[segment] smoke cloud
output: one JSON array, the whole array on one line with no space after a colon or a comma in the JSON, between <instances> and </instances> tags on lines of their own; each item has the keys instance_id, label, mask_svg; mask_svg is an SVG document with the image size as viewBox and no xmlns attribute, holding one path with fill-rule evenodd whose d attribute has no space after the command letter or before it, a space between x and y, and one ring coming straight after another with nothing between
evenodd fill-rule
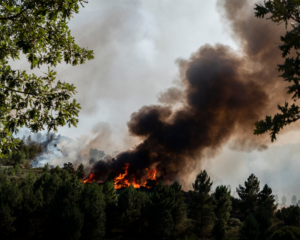
<instances>
[{"instance_id":1,"label":"smoke cloud","mask_svg":"<svg viewBox=\"0 0 300 240\"><path fill-rule=\"evenodd\" d=\"M201 158L205 156L215 156L223 145L229 142L232 149L247 151L266 149L269 141L268 136L257 137L253 135L254 123L262 118L267 114L273 114L278 103L282 103L287 96L284 83L278 76L276 65L283 61L275 43L285 31L284 26L278 26L269 21L254 18L254 2L245 0L223 0L218 2L218 8L227 25L231 30L233 38L239 43L239 52L234 52L230 47L219 44L214 46L208 45L203 46L187 60L177 59L180 75L180 82L179 87L169 89L158 97L161 105L144 106L138 111L132 114L128 126L131 135L139 138L142 142L133 149L118 154L116 158L109 161L101 160L95 164L92 171L99 177L106 176L109 171L121 172L126 162L130 162L129 173L135 173L138 177L143 175L142 169L155 166L158 170L159 175L166 183L188 175L196 168Z\"/></svg>"}]
</instances>

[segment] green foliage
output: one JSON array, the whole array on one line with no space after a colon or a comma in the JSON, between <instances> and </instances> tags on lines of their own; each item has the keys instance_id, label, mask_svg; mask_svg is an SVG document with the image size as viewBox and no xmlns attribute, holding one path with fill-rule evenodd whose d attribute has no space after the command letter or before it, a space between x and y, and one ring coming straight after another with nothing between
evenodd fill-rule
<instances>
[{"instance_id":1,"label":"green foliage","mask_svg":"<svg viewBox=\"0 0 300 240\"><path fill-rule=\"evenodd\" d=\"M8 175L13 176L15 176L15 169L13 168L9 168L8 171Z\"/></svg>"},{"instance_id":2,"label":"green foliage","mask_svg":"<svg viewBox=\"0 0 300 240\"><path fill-rule=\"evenodd\" d=\"M294 195L293 194L291 201L292 204L295 205L297 204L297 197Z\"/></svg>"},{"instance_id":3,"label":"green foliage","mask_svg":"<svg viewBox=\"0 0 300 240\"><path fill-rule=\"evenodd\" d=\"M256 4L255 11L255 16L259 18L263 18L268 14L270 20L277 23L285 23L286 28L291 19L297 24L292 24L292 30L286 32L285 36L281 37L282 44L278 45L282 53L282 57L286 59L283 65L278 65L278 71L282 73L280 76L285 81L291 84L286 88L288 89L287 93L292 95L292 100L297 101L300 97L300 89L299 85L300 77L299 71L300 67L299 48L300 50L300 38L299 34L300 26L298 23L300 23L299 11L300 1L296 0L288 0L284 1L276 0L267 0L262 4ZM254 134L262 134L270 130L270 136L272 141L276 140L276 136L282 128L291 123L297 121L300 117L300 108L295 104L290 105L286 103L282 106L277 106L280 112L273 117L267 115L265 119L256 123L256 129L254 130ZM296 57L287 57L292 51L296 51Z\"/></svg>"},{"instance_id":4,"label":"green foliage","mask_svg":"<svg viewBox=\"0 0 300 240\"><path fill-rule=\"evenodd\" d=\"M176 180L170 187L171 195L174 200L174 203L173 208L171 211L171 213L174 225L173 235L176 235L180 233L181 229L183 229L183 226L187 216L186 210L187 210L185 202L185 198L181 190L181 186Z\"/></svg>"},{"instance_id":5,"label":"green foliage","mask_svg":"<svg viewBox=\"0 0 300 240\"><path fill-rule=\"evenodd\" d=\"M99 240L104 238L105 232L105 223L106 219L105 208L105 197L101 189L100 190L98 186L95 182L90 184L85 184L84 189L82 193L81 206L82 211L83 209L84 218L84 222L81 233L82 237L81 239L85 239L89 240L92 239Z\"/></svg>"},{"instance_id":6,"label":"green foliage","mask_svg":"<svg viewBox=\"0 0 300 240\"><path fill-rule=\"evenodd\" d=\"M145 206L149 199L147 194L136 190L132 185L125 189L120 195L118 199L117 211L118 215L115 221L116 221L118 228L123 230L121 234L128 237L133 237L137 236L140 232L143 226L142 216L142 212Z\"/></svg>"},{"instance_id":7,"label":"green foliage","mask_svg":"<svg viewBox=\"0 0 300 240\"><path fill-rule=\"evenodd\" d=\"M216 220L213 227L212 231L212 235L213 235L215 240L223 240L225 236L225 232L226 222L225 223L224 219L220 218Z\"/></svg>"},{"instance_id":8,"label":"green foliage","mask_svg":"<svg viewBox=\"0 0 300 240\"><path fill-rule=\"evenodd\" d=\"M280 218L279 219L284 221L287 225L292 226L300 227L300 207L298 206L291 206L287 208L283 208L276 213L276 217Z\"/></svg>"},{"instance_id":9,"label":"green foliage","mask_svg":"<svg viewBox=\"0 0 300 240\"><path fill-rule=\"evenodd\" d=\"M106 211L106 235L108 236L112 236L114 231L116 227L116 219L118 215L116 212L117 203L118 199L115 188L114 189L114 184L112 181L108 181L103 185L102 190L105 197L106 208L105 213Z\"/></svg>"},{"instance_id":10,"label":"green foliage","mask_svg":"<svg viewBox=\"0 0 300 240\"><path fill-rule=\"evenodd\" d=\"M215 210L215 214L218 219L223 219L225 223L227 222L230 216L231 208L232 210L231 204L230 191L228 191L227 187L222 185L217 187L215 193L215 198L217 203L216 206Z\"/></svg>"},{"instance_id":11,"label":"green foliage","mask_svg":"<svg viewBox=\"0 0 300 240\"><path fill-rule=\"evenodd\" d=\"M214 213L213 198L209 194L211 187L213 183L210 180L210 178L205 170L202 170L197 176L194 184L193 185L194 191L190 191L191 198L191 202L189 203L188 210L189 216L193 221L193 226L194 230L198 235L202 235L209 225L210 226L214 221Z\"/></svg>"},{"instance_id":12,"label":"green foliage","mask_svg":"<svg viewBox=\"0 0 300 240\"><path fill-rule=\"evenodd\" d=\"M286 226L277 231L273 233L270 239L271 240L299 240L300 238L300 232L299 228L296 227Z\"/></svg>"},{"instance_id":13,"label":"green foliage","mask_svg":"<svg viewBox=\"0 0 300 240\"><path fill-rule=\"evenodd\" d=\"M259 234L258 239L259 239L263 240L268 238L268 233L270 226L271 228L272 223L271 221L272 213L262 205L261 205L255 213L255 218L258 224L259 228Z\"/></svg>"},{"instance_id":14,"label":"green foliage","mask_svg":"<svg viewBox=\"0 0 300 240\"><path fill-rule=\"evenodd\" d=\"M3 155L5 151L11 149L17 145L18 141L12 137L12 133L18 132L18 127L27 126L33 133L42 130L46 127L48 131L52 130L57 131L58 126L63 126L67 124L75 126L78 122L77 118L80 106L75 99L71 100L75 93L75 85L59 81L56 81L56 72L49 69L47 73L41 77L34 74L29 75L24 71L13 70L8 64L8 59L19 60L20 54L24 53L32 68L39 67L43 64L47 64L54 67L63 60L67 64L69 63L73 65L82 64L87 60L93 59L93 51L79 47L75 42L68 27L68 23L73 15L79 11L79 5L83 6L84 0L63 0L59 1L37 0L25 0L21 1L11 0L2 0L0 7L0 103L0 154Z\"/></svg>"},{"instance_id":15,"label":"green foliage","mask_svg":"<svg viewBox=\"0 0 300 240\"><path fill-rule=\"evenodd\" d=\"M46 163L43 168L43 172L46 172L44 173L49 172L49 165L50 164Z\"/></svg>"},{"instance_id":16,"label":"green foliage","mask_svg":"<svg viewBox=\"0 0 300 240\"><path fill-rule=\"evenodd\" d=\"M228 225L234 227L241 227L242 225L242 223L239 219L235 218L230 218L228 221Z\"/></svg>"},{"instance_id":17,"label":"green foliage","mask_svg":"<svg viewBox=\"0 0 300 240\"><path fill-rule=\"evenodd\" d=\"M167 238L171 236L173 232L174 228L174 221L172 217L172 210L174 206L174 200L172 197L172 193L169 186L165 185L164 186L161 180L156 186L148 204L145 211L145 215L148 224L146 230L147 234L153 238Z\"/></svg>"},{"instance_id":18,"label":"green foliage","mask_svg":"<svg viewBox=\"0 0 300 240\"><path fill-rule=\"evenodd\" d=\"M25 137L23 141L22 139L16 146L16 148L11 149L11 152L5 151L4 152L6 156L1 158L1 155L0 158L0 163L3 165L14 165L19 164L23 165L27 163L28 163L28 161L33 159L42 152L42 149L40 145L36 143L26 141L27 143L25 144Z\"/></svg>"},{"instance_id":19,"label":"green foliage","mask_svg":"<svg viewBox=\"0 0 300 240\"><path fill-rule=\"evenodd\" d=\"M258 196L258 206L262 207L267 211L268 211L271 217L273 216L275 211L277 208L277 204L275 204L276 200L274 195L272 195L272 190L266 183L264 187L259 193Z\"/></svg>"},{"instance_id":20,"label":"green foliage","mask_svg":"<svg viewBox=\"0 0 300 240\"><path fill-rule=\"evenodd\" d=\"M38 178L32 169L21 182L15 181L16 177L12 178L7 176L0 172L0 238L16 240L29 239L52 239L58 236L63 239L76 239L80 240L91 239L150 239L206 239L213 239L218 240L229 239L238 237L238 228L241 227L240 234L240 239L259 240L269 239L272 213L269 203L273 203L271 190L266 184L262 191L258 193L256 199L258 206L253 213L249 214L243 224L237 219L229 218L229 213L231 208L230 191L224 186L217 187L215 193L210 194L212 183L205 170L199 173L193 185L194 189L185 199L179 183L175 182L170 185L164 185L161 180L154 189L136 189L132 186L116 191L112 181L107 181L103 186L99 186L96 182L84 184L75 174L57 167L55 171L44 172ZM292 224L299 227L300 212L299 207L293 206L276 213L277 217L284 220L286 224ZM188 210L184 200L188 200Z\"/></svg>"},{"instance_id":21,"label":"green foliage","mask_svg":"<svg viewBox=\"0 0 300 240\"><path fill-rule=\"evenodd\" d=\"M227 223L228 220L230 216L231 209L232 209L231 205L231 201L230 190L228 190L226 186L222 185L217 187L215 192L214 195L216 202L215 215L217 218L215 221L214 226L212 230L213 235L216 240L220 240L224 239L225 235L225 230Z\"/></svg>"},{"instance_id":22,"label":"green foliage","mask_svg":"<svg viewBox=\"0 0 300 240\"><path fill-rule=\"evenodd\" d=\"M72 163L70 162L66 163L64 163L64 165L62 169L66 170L70 173L74 173L75 171L75 170Z\"/></svg>"},{"instance_id":23,"label":"green foliage","mask_svg":"<svg viewBox=\"0 0 300 240\"><path fill-rule=\"evenodd\" d=\"M253 215L250 213L246 218L244 223L240 231L240 240L257 240L259 235L259 225Z\"/></svg>"},{"instance_id":24,"label":"green foliage","mask_svg":"<svg viewBox=\"0 0 300 240\"><path fill-rule=\"evenodd\" d=\"M78 166L77 171L77 175L79 179L83 179L85 174L85 171L84 166L82 163Z\"/></svg>"},{"instance_id":25,"label":"green foliage","mask_svg":"<svg viewBox=\"0 0 300 240\"><path fill-rule=\"evenodd\" d=\"M260 190L258 178L253 174L251 174L245 183L245 187L244 187L240 185L239 186L236 190L241 200L241 207L242 211L244 214L253 213L255 212L258 202L258 195Z\"/></svg>"},{"instance_id":26,"label":"green foliage","mask_svg":"<svg viewBox=\"0 0 300 240\"><path fill-rule=\"evenodd\" d=\"M20 173L21 169L20 165L18 164L17 163L14 167L15 172L16 174Z\"/></svg>"}]
</instances>

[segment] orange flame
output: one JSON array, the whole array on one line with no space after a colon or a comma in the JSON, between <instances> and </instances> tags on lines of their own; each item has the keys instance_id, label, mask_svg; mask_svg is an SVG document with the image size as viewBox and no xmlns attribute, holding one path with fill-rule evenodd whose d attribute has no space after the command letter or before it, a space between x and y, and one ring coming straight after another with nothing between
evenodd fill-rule
<instances>
[{"instance_id":1,"label":"orange flame","mask_svg":"<svg viewBox=\"0 0 300 240\"><path fill-rule=\"evenodd\" d=\"M87 183L91 183L97 180L94 179L95 175L94 173L91 173L88 179L87 179L82 182Z\"/></svg>"},{"instance_id":2,"label":"orange flame","mask_svg":"<svg viewBox=\"0 0 300 240\"><path fill-rule=\"evenodd\" d=\"M137 184L135 175L132 176L132 181L130 184L126 177L128 174L128 169L130 165L129 163L125 163L125 167L123 168L125 171L122 175L122 173L118 175L120 176L115 177L114 181L115 189L119 189L124 187L128 187L132 184L134 188L139 188L143 186L144 187L151 188L147 186L146 185L149 179L150 180L156 180L156 175L157 171L156 169L152 170L148 170L146 167L147 173L141 180L141 183L138 183Z\"/></svg>"}]
</instances>

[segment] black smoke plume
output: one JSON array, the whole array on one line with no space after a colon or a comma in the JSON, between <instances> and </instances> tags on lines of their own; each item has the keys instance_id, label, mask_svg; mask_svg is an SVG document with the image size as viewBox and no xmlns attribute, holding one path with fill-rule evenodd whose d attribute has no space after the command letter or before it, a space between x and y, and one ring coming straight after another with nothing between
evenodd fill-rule
<instances>
[{"instance_id":1,"label":"black smoke plume","mask_svg":"<svg viewBox=\"0 0 300 240\"><path fill-rule=\"evenodd\" d=\"M227 27L231 29L232 36L238 44L240 50L235 53L230 47L219 44L215 46L207 45L203 46L187 60L178 60L181 82L180 87L172 88L160 95L160 99L164 104L160 105L144 106L137 112L133 113L128 124L129 132L143 141L133 149L119 154L116 158L109 161L100 160L94 165L92 170L98 178L105 178L110 171L122 172L125 163L130 162L129 172L141 177L145 168L156 166L160 177L165 181L171 181L190 173L196 168L198 160L205 154L215 154L226 142L231 141L231 147L242 151L261 150L267 148L268 136L258 137L253 135L254 123L268 114L274 113L277 104L282 102L286 96L284 86L275 66L283 61L276 44L285 31L284 26L278 26L270 21L254 18L254 2L245 0L219 0L218 5L219 11Z\"/></svg>"}]
</instances>

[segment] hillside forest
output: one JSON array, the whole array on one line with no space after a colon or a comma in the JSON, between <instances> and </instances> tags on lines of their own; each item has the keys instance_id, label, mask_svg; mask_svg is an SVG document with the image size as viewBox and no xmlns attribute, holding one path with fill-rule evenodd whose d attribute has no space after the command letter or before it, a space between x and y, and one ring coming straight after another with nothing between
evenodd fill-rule
<instances>
[{"instance_id":1,"label":"hillside forest","mask_svg":"<svg viewBox=\"0 0 300 240\"><path fill-rule=\"evenodd\" d=\"M135 188L131 186L115 190L114 179L108 176L107 181L101 183L84 181L87 173L81 163L76 169L72 163L67 163L61 168L57 166L50 169L48 163L42 168L32 168L30 164L31 160L42 151L42 146L28 138L21 140L18 148L13 150L7 157L1 159L0 184L0 239L52 239L60 235L62 239L108 239L174 239L178 240L201 239L242 239L249 240L300 239L300 208L297 203L297 198L293 195L291 207L286 206L287 199L284 195L279 206L279 200L277 195L273 195L272 190L268 185L260 186L260 182L254 174L250 175L246 181L236 189L237 197L231 195L231 187L222 185L212 189L213 183L205 170L199 173L191 187L193 190L186 192L181 189L181 185L177 181L167 186L161 180L151 188Z\"/></svg>"}]
</instances>

